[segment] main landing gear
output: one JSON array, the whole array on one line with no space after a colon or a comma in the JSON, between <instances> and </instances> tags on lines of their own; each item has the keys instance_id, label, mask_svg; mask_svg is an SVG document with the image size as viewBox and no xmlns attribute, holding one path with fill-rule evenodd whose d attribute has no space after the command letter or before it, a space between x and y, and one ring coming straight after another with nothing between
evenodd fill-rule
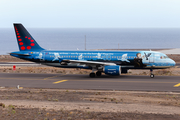
<instances>
[{"instance_id":1,"label":"main landing gear","mask_svg":"<svg viewBox=\"0 0 180 120\"><path fill-rule=\"evenodd\" d=\"M88 75L92 78L96 77L95 76L95 72L94 74L93 72Z\"/></svg>"},{"instance_id":2,"label":"main landing gear","mask_svg":"<svg viewBox=\"0 0 180 120\"><path fill-rule=\"evenodd\" d=\"M99 71L97 71L96 74L96 76L101 76L102 73Z\"/></svg>"},{"instance_id":3,"label":"main landing gear","mask_svg":"<svg viewBox=\"0 0 180 120\"><path fill-rule=\"evenodd\" d=\"M150 69L150 77L153 78L154 78L153 69Z\"/></svg>"},{"instance_id":4,"label":"main landing gear","mask_svg":"<svg viewBox=\"0 0 180 120\"><path fill-rule=\"evenodd\" d=\"M97 71L96 74L93 72L88 75L92 78L94 78L96 76L101 76L102 73L99 71Z\"/></svg>"}]
</instances>

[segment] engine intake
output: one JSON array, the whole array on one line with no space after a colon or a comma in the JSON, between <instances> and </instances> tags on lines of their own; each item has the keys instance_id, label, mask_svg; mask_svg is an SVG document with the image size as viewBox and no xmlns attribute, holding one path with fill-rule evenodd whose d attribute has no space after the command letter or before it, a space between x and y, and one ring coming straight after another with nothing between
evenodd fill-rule
<instances>
[{"instance_id":1,"label":"engine intake","mask_svg":"<svg viewBox=\"0 0 180 120\"><path fill-rule=\"evenodd\" d=\"M105 74L110 75L117 76L115 75L120 75L121 73L121 66L117 65L113 66L104 66L104 69L103 70Z\"/></svg>"}]
</instances>

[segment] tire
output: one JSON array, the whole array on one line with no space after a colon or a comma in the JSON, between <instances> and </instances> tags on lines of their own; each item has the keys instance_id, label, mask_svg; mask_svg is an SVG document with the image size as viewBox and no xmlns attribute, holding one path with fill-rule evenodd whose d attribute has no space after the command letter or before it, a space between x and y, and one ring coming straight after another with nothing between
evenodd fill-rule
<instances>
[{"instance_id":1,"label":"tire","mask_svg":"<svg viewBox=\"0 0 180 120\"><path fill-rule=\"evenodd\" d=\"M151 74L150 77L153 78L154 78L154 74Z\"/></svg>"},{"instance_id":2,"label":"tire","mask_svg":"<svg viewBox=\"0 0 180 120\"><path fill-rule=\"evenodd\" d=\"M96 76L101 76L101 72L97 71L99 72L96 72Z\"/></svg>"},{"instance_id":3,"label":"tire","mask_svg":"<svg viewBox=\"0 0 180 120\"><path fill-rule=\"evenodd\" d=\"M88 75L92 78L94 78L95 77L95 73L91 73Z\"/></svg>"}]
</instances>

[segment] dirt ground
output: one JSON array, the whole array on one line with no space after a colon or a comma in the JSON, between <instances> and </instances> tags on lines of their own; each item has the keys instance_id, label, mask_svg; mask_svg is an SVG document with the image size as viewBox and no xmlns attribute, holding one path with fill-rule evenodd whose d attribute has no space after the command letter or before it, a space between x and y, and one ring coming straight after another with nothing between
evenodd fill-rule
<instances>
[{"instance_id":1,"label":"dirt ground","mask_svg":"<svg viewBox=\"0 0 180 120\"><path fill-rule=\"evenodd\" d=\"M0 88L0 119L6 120L9 119L15 119L22 120L26 119L31 120L57 120L61 119L68 120L83 120L81 119L96 120L104 119L113 120L120 120L118 119L127 120L150 120L154 119L163 120L176 120L180 119L180 93L162 92L145 92L115 91L108 91L86 90L74 90L52 89L33 89L27 88L23 89L7 88Z\"/></svg>"},{"instance_id":2,"label":"dirt ground","mask_svg":"<svg viewBox=\"0 0 180 120\"><path fill-rule=\"evenodd\" d=\"M62 74L83 74L90 75L88 74L92 71L91 70L75 69L71 69L59 68L51 67L35 66L17 66L15 71L14 69L13 71L13 67L11 66L0 66L0 73L33 73L31 74L36 73L41 73L46 74L44 73L53 74L59 74L57 73ZM180 68L176 67L175 68L163 69L158 70L154 70L153 72L155 75L166 76L180 76ZM129 70L127 74L128 75L144 75L149 76L150 74L149 70Z\"/></svg>"}]
</instances>

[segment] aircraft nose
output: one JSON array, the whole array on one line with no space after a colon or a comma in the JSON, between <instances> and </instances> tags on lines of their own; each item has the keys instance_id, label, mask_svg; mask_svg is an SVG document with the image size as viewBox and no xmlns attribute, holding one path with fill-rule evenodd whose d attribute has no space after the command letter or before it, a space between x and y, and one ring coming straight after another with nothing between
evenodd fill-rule
<instances>
[{"instance_id":1,"label":"aircraft nose","mask_svg":"<svg viewBox=\"0 0 180 120\"><path fill-rule=\"evenodd\" d=\"M171 66L175 66L176 64L176 62L175 61L171 59Z\"/></svg>"}]
</instances>

